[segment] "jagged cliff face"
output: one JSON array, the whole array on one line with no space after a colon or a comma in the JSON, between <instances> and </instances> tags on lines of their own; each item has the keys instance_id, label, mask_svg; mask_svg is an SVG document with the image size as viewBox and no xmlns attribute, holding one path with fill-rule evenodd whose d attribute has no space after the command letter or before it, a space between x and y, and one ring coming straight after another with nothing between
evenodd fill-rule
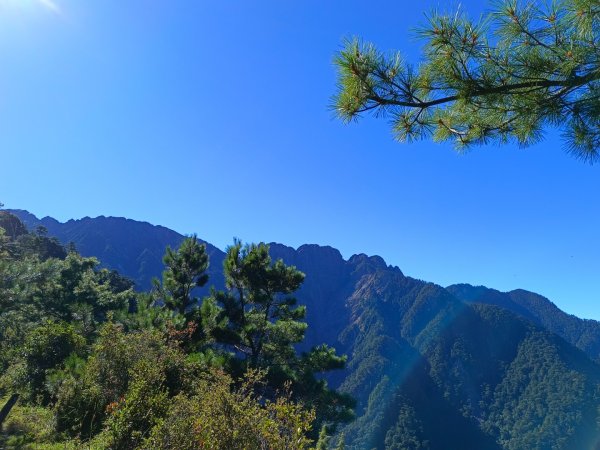
<instances>
[{"instance_id":1,"label":"jagged cliff face","mask_svg":"<svg viewBox=\"0 0 600 450\"><path fill-rule=\"evenodd\" d=\"M567 315L545 298L526 291L504 293L483 287L456 285L446 288L405 276L399 268L389 266L378 256L355 255L346 261L336 248L304 245L296 249L272 242L271 255L297 267L306 274L305 282L297 294L298 301L307 306L308 329L303 349L326 342L349 356L347 368L328 377L329 382L355 396L358 402L357 419L344 429L348 449L388 448L393 449L592 449L600 439L597 422L600 403L600 368L594 361L600 353L600 324ZM82 254L98 257L104 265L134 279L139 287L148 288L151 277L160 276L165 245L176 247L184 237L172 230L121 218L87 218L62 224L50 218L40 220L22 211L17 213L30 228L42 224L63 242L73 241ZM224 252L207 243L210 258L209 283L220 289L224 286L221 271Z\"/></svg>"}]
</instances>

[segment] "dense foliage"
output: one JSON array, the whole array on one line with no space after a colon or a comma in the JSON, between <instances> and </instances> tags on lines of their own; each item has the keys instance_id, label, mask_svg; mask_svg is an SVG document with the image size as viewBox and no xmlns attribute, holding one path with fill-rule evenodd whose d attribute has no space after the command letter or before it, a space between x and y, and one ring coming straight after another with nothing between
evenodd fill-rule
<instances>
[{"instance_id":1,"label":"dense foliage","mask_svg":"<svg viewBox=\"0 0 600 450\"><path fill-rule=\"evenodd\" d=\"M491 13L479 21L472 21L461 11L446 14L430 14L427 25L418 32L425 42L423 61L414 66L406 63L400 54L385 55L372 45L356 40L350 41L337 57L339 89L335 99L335 111L345 121L351 120L368 111L380 115L389 114L396 137L403 141L432 136L437 141L454 140L458 148L493 141L505 142L511 140L526 145L539 140L546 125L561 128L569 152L585 161L594 162L599 158L600 128L600 110L599 31L600 9L596 0L568 0L549 2L522 0L503 0L493 4Z\"/></svg>"},{"instance_id":2,"label":"dense foliage","mask_svg":"<svg viewBox=\"0 0 600 450\"><path fill-rule=\"evenodd\" d=\"M292 308L294 302L290 296L300 285L305 275L280 261L271 262L267 246L235 244L230 252L237 250L237 259L225 265L225 274L247 301L234 307L231 293L213 291L212 297L203 301L194 296L194 289L206 285L209 260L205 248L195 237L187 238L177 250L167 248L164 259L165 271L152 292L135 293L132 283L115 272L98 268L97 260L80 256L72 247L68 251L41 229L31 234L15 216L0 210L0 398L18 392L20 404L10 416L0 440L2 448L77 447L124 449L151 448L211 449L242 448L302 449L313 445L320 429L350 420L352 399L329 389L325 381L316 377L316 373L342 367L345 361L324 345L300 356L293 346L304 338L304 307ZM250 343L257 350L250 358L237 347Z\"/></svg>"}]
</instances>

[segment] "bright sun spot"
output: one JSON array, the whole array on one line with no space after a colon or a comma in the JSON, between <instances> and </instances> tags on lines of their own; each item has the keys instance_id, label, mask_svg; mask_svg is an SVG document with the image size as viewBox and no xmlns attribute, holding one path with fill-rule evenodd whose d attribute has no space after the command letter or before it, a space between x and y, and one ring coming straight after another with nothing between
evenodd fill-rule
<instances>
[{"instance_id":1,"label":"bright sun spot","mask_svg":"<svg viewBox=\"0 0 600 450\"><path fill-rule=\"evenodd\" d=\"M41 7L47 10L56 14L60 14L61 10L57 3L53 0L0 0L0 9L17 9L21 10L30 9L37 7Z\"/></svg>"}]
</instances>

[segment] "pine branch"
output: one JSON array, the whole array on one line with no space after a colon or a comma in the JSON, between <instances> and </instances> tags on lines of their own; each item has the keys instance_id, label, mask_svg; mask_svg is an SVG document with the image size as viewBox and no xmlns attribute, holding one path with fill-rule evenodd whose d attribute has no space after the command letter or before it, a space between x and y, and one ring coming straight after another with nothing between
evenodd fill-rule
<instances>
[{"instance_id":1,"label":"pine branch","mask_svg":"<svg viewBox=\"0 0 600 450\"><path fill-rule=\"evenodd\" d=\"M563 128L569 151L592 163L600 155L593 146L600 131L600 105L595 94L600 88L600 49L597 44L600 30L600 9L593 3L577 0L567 0L544 9L529 1L522 7L519 0L507 0L479 24L474 24L460 14L429 17L429 26L419 34L427 40L423 62L416 72L397 55L386 57L373 46L356 40L349 42L336 58L339 74L338 93L334 98L336 114L344 121L356 119L367 111L377 116L392 113L394 130L400 140L409 140L430 135L439 140L454 138L459 147L476 143L485 143L494 137L504 143L512 137L525 146L541 136L542 127L551 125Z\"/></svg>"}]
</instances>

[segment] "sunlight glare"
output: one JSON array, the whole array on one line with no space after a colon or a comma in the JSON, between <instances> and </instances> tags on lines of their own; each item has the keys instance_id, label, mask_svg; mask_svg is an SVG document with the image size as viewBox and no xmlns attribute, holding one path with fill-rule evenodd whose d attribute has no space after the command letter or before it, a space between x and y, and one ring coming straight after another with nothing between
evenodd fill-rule
<instances>
[{"instance_id":1,"label":"sunlight glare","mask_svg":"<svg viewBox=\"0 0 600 450\"><path fill-rule=\"evenodd\" d=\"M61 9L54 0L0 0L0 11L5 10L15 10L24 11L42 8L55 14L61 14Z\"/></svg>"}]
</instances>

